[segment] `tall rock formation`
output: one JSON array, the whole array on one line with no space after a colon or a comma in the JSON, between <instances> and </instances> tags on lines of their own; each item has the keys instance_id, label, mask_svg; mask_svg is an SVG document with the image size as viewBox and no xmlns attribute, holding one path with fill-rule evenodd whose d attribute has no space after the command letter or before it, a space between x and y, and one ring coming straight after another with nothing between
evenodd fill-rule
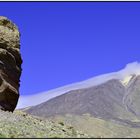
<instances>
[{"instance_id":1,"label":"tall rock formation","mask_svg":"<svg viewBox=\"0 0 140 140\"><path fill-rule=\"evenodd\" d=\"M22 61L20 53L20 34L15 24L13 23L8 19L6 17L0 16L0 109L4 110L13 111L15 108L16 107L19 96L19 89L20 83L19 85L21 72L22 71L21 67Z\"/></svg>"}]
</instances>

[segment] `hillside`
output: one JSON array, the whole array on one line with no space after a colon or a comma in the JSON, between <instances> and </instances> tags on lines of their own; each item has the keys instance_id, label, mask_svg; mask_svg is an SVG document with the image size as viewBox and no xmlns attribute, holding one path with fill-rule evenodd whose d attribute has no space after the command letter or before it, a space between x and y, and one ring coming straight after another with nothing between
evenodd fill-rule
<instances>
[{"instance_id":1,"label":"hillside","mask_svg":"<svg viewBox=\"0 0 140 140\"><path fill-rule=\"evenodd\" d=\"M21 111L14 111L14 113L6 111L0 111L0 138L76 138L89 137L89 136L81 132L76 130L75 128L70 125L66 125L63 121L59 121L55 122L50 120L44 120L40 118L33 116L30 115Z\"/></svg>"}]
</instances>

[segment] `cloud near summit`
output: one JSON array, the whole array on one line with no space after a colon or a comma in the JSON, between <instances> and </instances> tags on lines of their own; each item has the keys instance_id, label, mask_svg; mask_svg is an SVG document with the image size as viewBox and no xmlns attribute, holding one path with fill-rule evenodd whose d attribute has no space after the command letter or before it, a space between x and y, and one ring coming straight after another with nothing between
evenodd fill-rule
<instances>
[{"instance_id":1,"label":"cloud near summit","mask_svg":"<svg viewBox=\"0 0 140 140\"><path fill-rule=\"evenodd\" d=\"M32 95L20 96L17 107L17 109L22 108L23 108L39 104L43 102L48 101L48 100L63 94L71 90L90 87L91 86L93 86L101 84L109 80L113 79L117 79L122 80L126 77L133 74L138 75L140 75L140 63L138 62L133 62L128 64L127 64L125 68L119 71L106 74L101 75L88 79L84 81L79 82L71 84L61 87L55 89L40 93Z\"/></svg>"},{"instance_id":2,"label":"cloud near summit","mask_svg":"<svg viewBox=\"0 0 140 140\"><path fill-rule=\"evenodd\" d=\"M127 76L131 74L134 74L139 75L140 73L140 63L138 62L135 62L127 64L125 68L123 70L119 71L120 73L120 75L121 73L123 77Z\"/></svg>"}]
</instances>

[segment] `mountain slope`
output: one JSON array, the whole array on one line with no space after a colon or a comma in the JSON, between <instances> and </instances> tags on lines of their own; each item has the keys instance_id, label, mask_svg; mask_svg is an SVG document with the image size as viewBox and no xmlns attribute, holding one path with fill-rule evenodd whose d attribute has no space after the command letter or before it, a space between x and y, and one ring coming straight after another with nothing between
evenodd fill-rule
<instances>
[{"instance_id":1,"label":"mountain slope","mask_svg":"<svg viewBox=\"0 0 140 140\"><path fill-rule=\"evenodd\" d=\"M138 117L140 117L140 76L137 76L132 79L127 87L127 93L125 95L124 99L124 103L126 106L127 110L131 112L137 116Z\"/></svg>"},{"instance_id":2,"label":"mountain slope","mask_svg":"<svg viewBox=\"0 0 140 140\"><path fill-rule=\"evenodd\" d=\"M88 113L95 117L97 117L101 118L105 120L107 119L122 120L120 119L129 120L134 119L137 117L131 112L127 111L124 104L123 103L123 99L126 93L126 89L120 81L116 79L112 79L100 85L91 87L89 88L74 90L68 92L64 94L54 98L48 101L43 103L36 106L30 107L31 108L25 110L27 113L43 117L49 117L57 115L61 115L70 114L80 115Z\"/></svg>"}]
</instances>

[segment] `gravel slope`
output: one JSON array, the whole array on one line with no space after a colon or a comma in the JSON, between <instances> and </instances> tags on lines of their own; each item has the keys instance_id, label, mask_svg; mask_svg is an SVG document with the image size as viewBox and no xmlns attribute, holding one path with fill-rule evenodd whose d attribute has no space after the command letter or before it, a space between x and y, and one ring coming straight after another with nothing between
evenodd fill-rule
<instances>
[{"instance_id":1,"label":"gravel slope","mask_svg":"<svg viewBox=\"0 0 140 140\"><path fill-rule=\"evenodd\" d=\"M44 120L38 117L35 117L22 112L23 111L15 111L14 113L10 112L8 112L0 111L0 138L77 138L88 137L88 135L84 134L81 132L76 131L72 126L65 125L62 121L57 123L49 120Z\"/></svg>"}]
</instances>

